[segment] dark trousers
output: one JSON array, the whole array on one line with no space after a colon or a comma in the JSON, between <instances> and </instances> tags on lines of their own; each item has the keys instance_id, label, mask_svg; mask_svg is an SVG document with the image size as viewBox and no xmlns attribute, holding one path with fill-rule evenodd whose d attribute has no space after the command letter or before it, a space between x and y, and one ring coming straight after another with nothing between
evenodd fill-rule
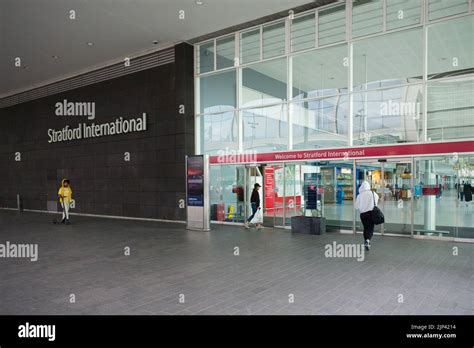
<instances>
[{"instance_id":1,"label":"dark trousers","mask_svg":"<svg viewBox=\"0 0 474 348\"><path fill-rule=\"evenodd\" d=\"M371 239L373 235L374 231L374 224L371 217L372 212L370 211L369 211L364 213L360 214L360 216L364 229L363 233L364 239L364 240Z\"/></svg>"},{"instance_id":2,"label":"dark trousers","mask_svg":"<svg viewBox=\"0 0 474 348\"><path fill-rule=\"evenodd\" d=\"M247 221L250 222L254 217L257 211L257 207L258 208L256 203L252 202L251 205L252 210L252 214L250 216Z\"/></svg>"}]
</instances>

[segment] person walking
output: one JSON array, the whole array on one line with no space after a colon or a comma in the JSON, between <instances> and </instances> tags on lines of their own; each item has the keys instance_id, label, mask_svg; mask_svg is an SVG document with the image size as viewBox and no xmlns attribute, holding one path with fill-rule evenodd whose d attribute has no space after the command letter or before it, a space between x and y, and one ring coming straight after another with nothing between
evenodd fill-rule
<instances>
[{"instance_id":1,"label":"person walking","mask_svg":"<svg viewBox=\"0 0 474 348\"><path fill-rule=\"evenodd\" d=\"M63 179L61 185L61 186L58 192L58 196L63 210L62 219L61 223L64 224L68 225L70 224L69 219L69 212L70 204L72 200L72 190L70 186L70 181L66 179Z\"/></svg>"},{"instance_id":2,"label":"person walking","mask_svg":"<svg viewBox=\"0 0 474 348\"><path fill-rule=\"evenodd\" d=\"M464 185L464 198L466 205L469 205L472 200L472 192L471 185L469 182L465 182Z\"/></svg>"},{"instance_id":3,"label":"person walking","mask_svg":"<svg viewBox=\"0 0 474 348\"><path fill-rule=\"evenodd\" d=\"M250 200L252 212L252 214L250 215L245 223L245 227L248 229L250 223L256 214L259 209L260 211L260 197L259 192L258 192L261 186L257 183L255 183L254 186L251 196ZM260 229L264 227L260 224L262 223L257 223L255 228Z\"/></svg>"},{"instance_id":4,"label":"person walking","mask_svg":"<svg viewBox=\"0 0 474 348\"><path fill-rule=\"evenodd\" d=\"M464 186L465 184L463 180L462 184L461 182L458 187L459 193L460 202L463 202L464 198Z\"/></svg>"},{"instance_id":5,"label":"person walking","mask_svg":"<svg viewBox=\"0 0 474 348\"><path fill-rule=\"evenodd\" d=\"M377 193L371 191L369 183L367 181L363 181L359 189L359 194L356 200L356 209L359 210L360 218L364 228L363 234L364 240L364 245L366 250L370 250L371 244L371 239L373 235L375 225L372 219L372 211L377 204L379 199Z\"/></svg>"}]
</instances>

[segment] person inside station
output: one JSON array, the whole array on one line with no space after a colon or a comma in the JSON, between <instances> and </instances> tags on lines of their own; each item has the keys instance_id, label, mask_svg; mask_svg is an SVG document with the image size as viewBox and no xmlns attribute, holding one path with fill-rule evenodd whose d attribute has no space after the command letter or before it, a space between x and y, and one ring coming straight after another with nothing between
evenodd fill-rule
<instances>
[{"instance_id":1,"label":"person inside station","mask_svg":"<svg viewBox=\"0 0 474 348\"><path fill-rule=\"evenodd\" d=\"M70 186L70 181L67 179L63 179L60 187L58 193L58 197L60 201L62 209L63 209L62 219L61 223L64 224L68 225L70 224L69 217L69 212L70 204L72 200L72 190Z\"/></svg>"},{"instance_id":2,"label":"person inside station","mask_svg":"<svg viewBox=\"0 0 474 348\"><path fill-rule=\"evenodd\" d=\"M254 218L257 212L260 208L260 197L259 192L258 192L261 186L257 183L255 183L251 196L250 200L252 212L252 214L250 215L245 223L245 227L248 228L250 223ZM259 221L255 224L257 229L259 229L263 228L262 221Z\"/></svg>"},{"instance_id":3,"label":"person inside station","mask_svg":"<svg viewBox=\"0 0 474 348\"><path fill-rule=\"evenodd\" d=\"M373 236L374 230L375 225L372 219L372 211L377 204L379 200L378 194L372 191L369 182L364 180L360 186L359 191L359 195L357 196L355 208L359 211L361 221L363 225L363 230L364 244L366 251L370 250L371 244L371 240Z\"/></svg>"}]
</instances>

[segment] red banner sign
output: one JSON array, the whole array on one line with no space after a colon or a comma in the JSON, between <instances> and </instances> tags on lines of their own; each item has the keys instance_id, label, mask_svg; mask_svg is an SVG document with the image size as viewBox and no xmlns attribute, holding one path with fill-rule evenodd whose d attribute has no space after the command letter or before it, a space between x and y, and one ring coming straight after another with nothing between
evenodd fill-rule
<instances>
[{"instance_id":1,"label":"red banner sign","mask_svg":"<svg viewBox=\"0 0 474 348\"><path fill-rule=\"evenodd\" d=\"M435 196L439 195L440 191L440 190L439 186L425 186L422 188L422 192L424 196L434 195Z\"/></svg>"},{"instance_id":2,"label":"red banner sign","mask_svg":"<svg viewBox=\"0 0 474 348\"><path fill-rule=\"evenodd\" d=\"M334 160L349 159L372 158L400 157L405 156L427 155L448 154L455 156L459 153L465 153L474 152L474 141L457 141L453 142L423 143L376 146L372 146L345 148L318 150L288 151L283 152L261 153L256 153L251 156L247 156L244 154L227 154L212 156L210 158L210 164L243 163L264 163L305 160L307 161L316 160Z\"/></svg>"},{"instance_id":3,"label":"red banner sign","mask_svg":"<svg viewBox=\"0 0 474 348\"><path fill-rule=\"evenodd\" d=\"M265 204L265 208L268 209L274 208L274 199L275 195L274 190L275 186L275 182L274 167L272 166L266 166L264 169L264 186Z\"/></svg>"}]
</instances>

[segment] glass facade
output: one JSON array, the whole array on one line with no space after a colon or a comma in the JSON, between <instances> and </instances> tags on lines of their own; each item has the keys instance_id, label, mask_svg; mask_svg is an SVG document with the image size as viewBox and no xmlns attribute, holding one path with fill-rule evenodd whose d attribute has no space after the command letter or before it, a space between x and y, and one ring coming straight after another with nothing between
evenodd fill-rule
<instances>
[{"instance_id":1,"label":"glass facade","mask_svg":"<svg viewBox=\"0 0 474 348\"><path fill-rule=\"evenodd\" d=\"M474 20L472 0L349 0L324 6L201 43L196 45L196 151L200 154L214 154L225 150L267 152L293 150L329 149L350 147L474 139ZM394 218L402 211L403 225L384 226L387 232L404 233L408 230L416 234L420 212L426 210L425 200L416 200L415 185L424 175L427 160L431 171L437 172L447 158L424 159L412 157L399 162L382 164L375 162L342 163L268 164L255 167L253 179L244 166L239 169L245 172L238 177L246 182L264 179L267 172L271 172L274 182L271 194L276 197L272 206L265 208L266 216L271 217L276 225L286 226L291 215L302 214L305 209L305 178L320 177L324 192L334 196L322 199L326 216L343 216L338 222L331 218L332 226L359 228L353 216L345 210L357 192L359 180L370 178L374 190L380 190L388 210L393 205ZM443 170L434 174L435 180L450 189L464 176L451 165L451 171ZM473 155L463 161L466 175L472 175ZM399 209L400 196L403 203Z\"/></svg>"},{"instance_id":2,"label":"glass facade","mask_svg":"<svg viewBox=\"0 0 474 348\"><path fill-rule=\"evenodd\" d=\"M472 2L463 0L354 0L326 6L218 38L196 45L196 122L201 124L213 114L229 113L233 127L219 136L232 141L214 141L239 150L269 151L420 142L472 138L474 126L474 52ZM197 153L213 153L212 146L200 146L209 143L206 127L198 126Z\"/></svg>"}]
</instances>

